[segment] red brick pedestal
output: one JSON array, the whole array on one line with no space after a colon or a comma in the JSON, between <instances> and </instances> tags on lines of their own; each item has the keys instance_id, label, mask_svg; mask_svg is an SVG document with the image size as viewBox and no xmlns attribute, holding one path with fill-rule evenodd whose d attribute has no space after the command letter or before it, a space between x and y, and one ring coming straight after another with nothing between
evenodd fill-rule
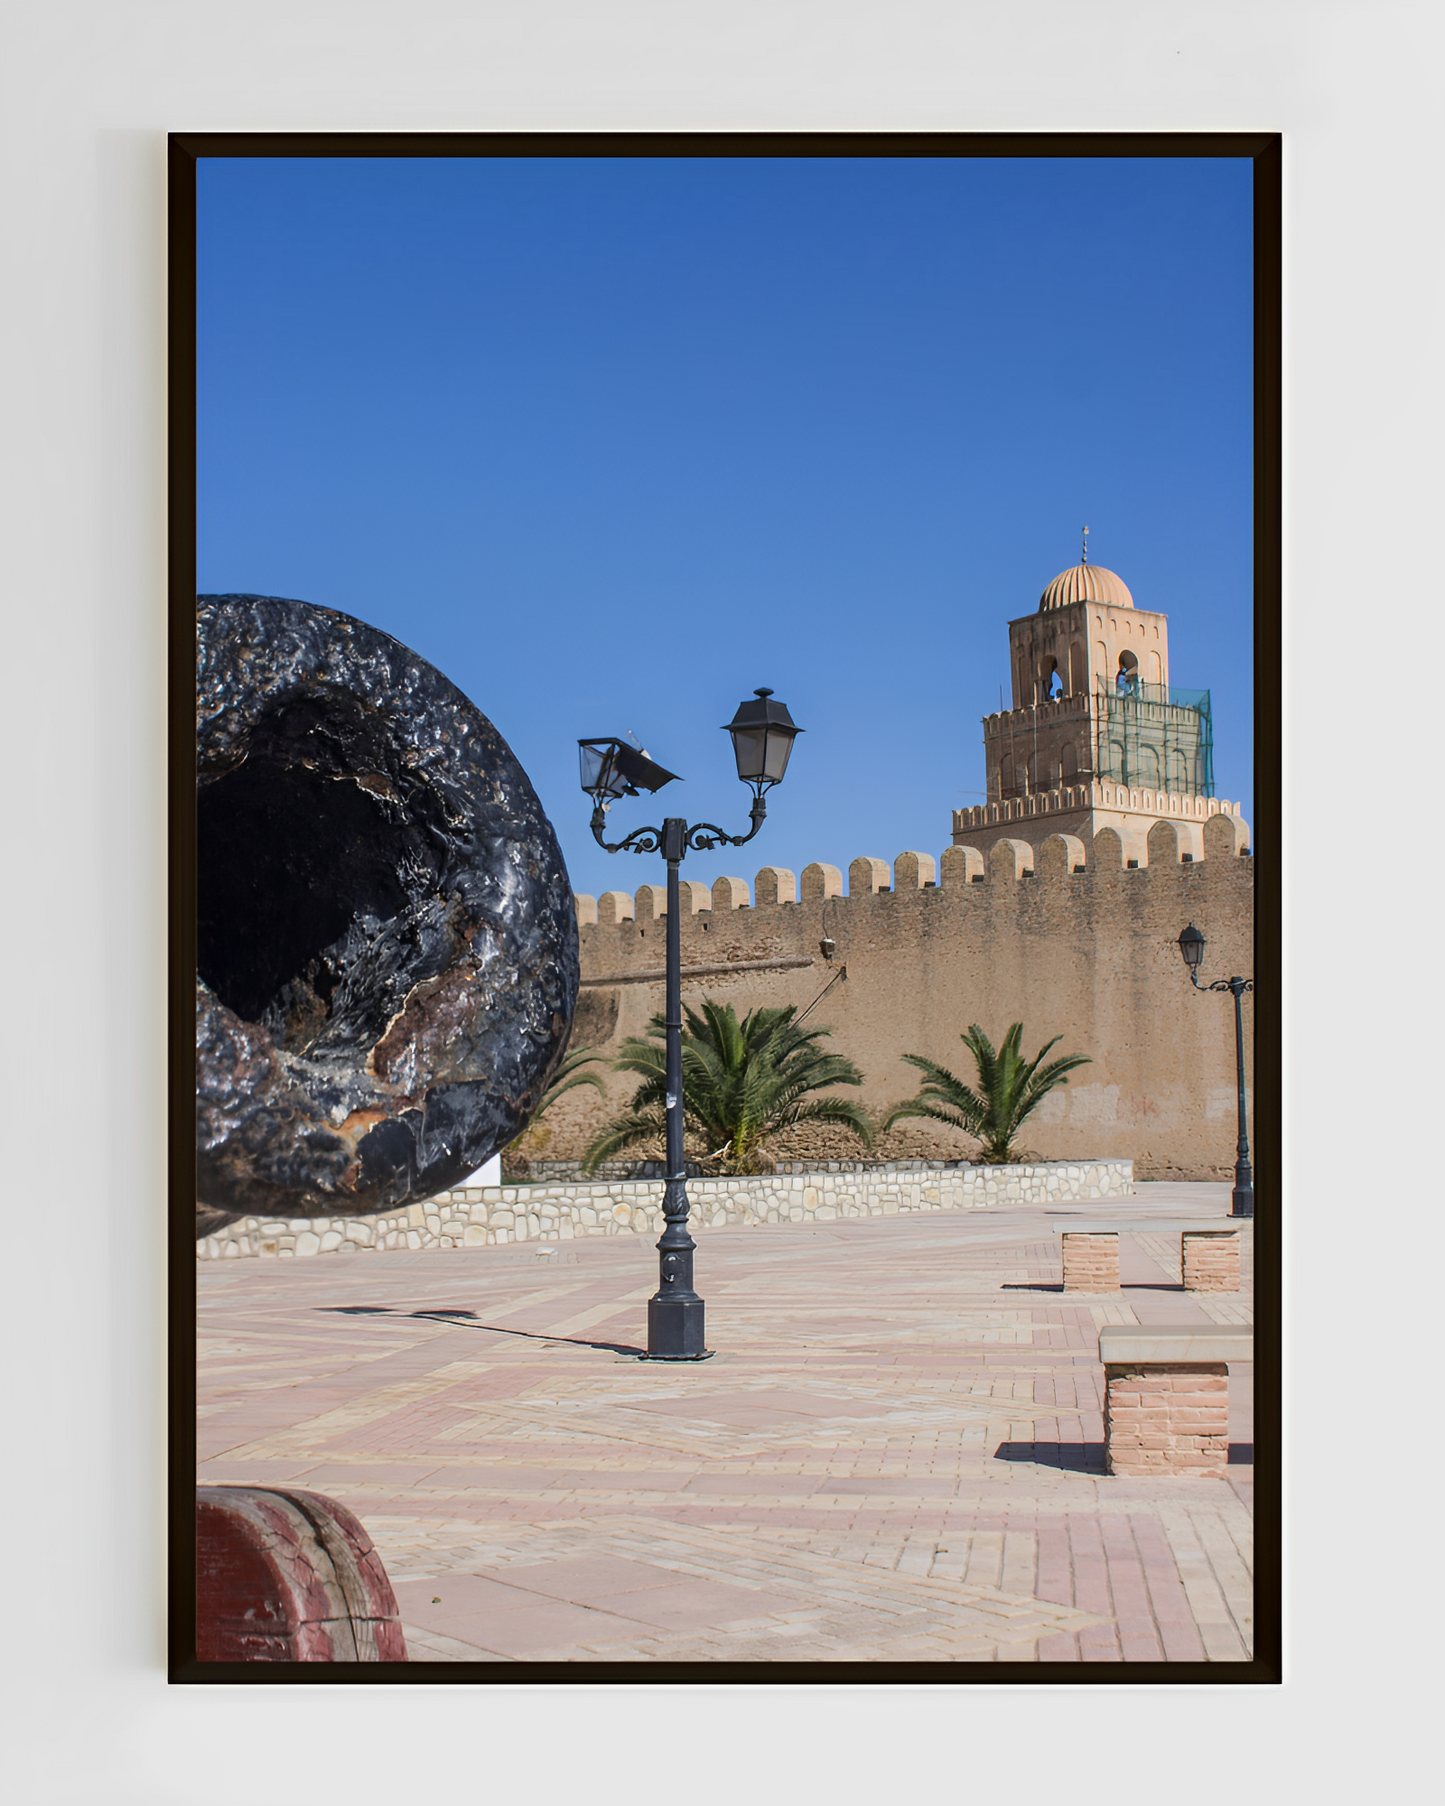
<instances>
[{"instance_id":1,"label":"red brick pedestal","mask_svg":"<svg viewBox=\"0 0 1445 1806\"><path fill-rule=\"evenodd\" d=\"M394 1594L381 1561L360 1523L345 1507L322 1495L302 1490L222 1486L197 1489L197 1660L204 1662L405 1662L408 1658Z\"/></svg>"},{"instance_id":2,"label":"red brick pedestal","mask_svg":"<svg viewBox=\"0 0 1445 1806\"><path fill-rule=\"evenodd\" d=\"M1105 1440L1108 1473L1138 1476L1175 1473L1222 1474L1228 1460L1228 1367L1223 1361L1181 1364L1106 1364Z\"/></svg>"},{"instance_id":3,"label":"red brick pedestal","mask_svg":"<svg viewBox=\"0 0 1445 1806\"><path fill-rule=\"evenodd\" d=\"M1241 1281L1239 1235L1237 1231L1185 1231L1182 1235L1182 1273L1185 1290L1197 1292L1238 1292Z\"/></svg>"},{"instance_id":4,"label":"red brick pedestal","mask_svg":"<svg viewBox=\"0 0 1445 1806\"><path fill-rule=\"evenodd\" d=\"M1113 1292L1121 1289L1117 1233L1077 1232L1069 1231L1062 1234L1063 1289L1067 1292L1074 1291L1094 1293Z\"/></svg>"},{"instance_id":5,"label":"red brick pedestal","mask_svg":"<svg viewBox=\"0 0 1445 1806\"><path fill-rule=\"evenodd\" d=\"M1253 1362L1253 1331L1248 1326L1208 1324L1106 1325L1099 1331L1099 1358L1105 1369L1105 1431L1107 1471L1118 1476L1221 1475L1227 1466L1229 1445L1228 1396L1229 1363Z\"/></svg>"}]
</instances>

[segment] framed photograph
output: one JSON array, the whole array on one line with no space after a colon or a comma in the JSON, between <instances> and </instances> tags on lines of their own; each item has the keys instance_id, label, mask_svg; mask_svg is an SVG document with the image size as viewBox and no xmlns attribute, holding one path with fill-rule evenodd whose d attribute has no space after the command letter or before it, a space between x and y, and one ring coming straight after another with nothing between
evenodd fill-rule
<instances>
[{"instance_id":1,"label":"framed photograph","mask_svg":"<svg viewBox=\"0 0 1445 1806\"><path fill-rule=\"evenodd\" d=\"M179 1682L1276 1682L1280 1681L1280 745L1280 577L1280 139L1266 134L174 134L171 139L171 1678Z\"/></svg>"}]
</instances>

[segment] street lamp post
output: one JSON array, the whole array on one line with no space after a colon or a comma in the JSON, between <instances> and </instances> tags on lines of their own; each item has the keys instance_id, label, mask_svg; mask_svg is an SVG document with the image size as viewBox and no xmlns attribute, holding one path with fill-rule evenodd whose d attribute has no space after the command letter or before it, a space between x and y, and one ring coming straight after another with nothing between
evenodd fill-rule
<instances>
[{"instance_id":1,"label":"street lamp post","mask_svg":"<svg viewBox=\"0 0 1445 1806\"><path fill-rule=\"evenodd\" d=\"M765 792L783 779L797 729L785 705L771 701L772 691L764 687L740 705L726 729L732 736L738 777L753 789L750 831L736 837L709 823L689 825L680 817L665 817L660 827L640 828L616 844L605 841L606 810L621 796L656 791L676 777L635 747L615 738L580 740L581 787L595 801L590 825L595 839L607 852L661 853L667 865L665 1024L666 1041L664 1230L659 1243L659 1286L648 1307L648 1360L696 1360L706 1358L704 1301L693 1288L694 1243L687 1229L689 1206L686 1192L681 1024L679 865L688 849L704 851L723 845L741 846L757 834L766 815Z\"/></svg>"},{"instance_id":2,"label":"street lamp post","mask_svg":"<svg viewBox=\"0 0 1445 1806\"><path fill-rule=\"evenodd\" d=\"M1178 944L1195 989L1216 992L1229 992L1234 1000L1237 1082L1238 1128L1235 1179L1232 1195L1231 1216L1252 1218L1254 1212L1254 1194L1247 1133L1243 1030L1241 997L1254 988L1253 980L1235 976L1201 985L1198 976L1206 945L1205 936L1190 922L1178 937Z\"/></svg>"}]
</instances>

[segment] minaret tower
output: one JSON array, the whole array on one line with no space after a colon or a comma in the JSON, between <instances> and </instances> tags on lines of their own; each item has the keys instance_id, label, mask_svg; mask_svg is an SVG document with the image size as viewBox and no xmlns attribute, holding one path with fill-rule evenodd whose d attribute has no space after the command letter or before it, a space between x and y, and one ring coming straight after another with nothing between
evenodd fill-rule
<instances>
[{"instance_id":1,"label":"minaret tower","mask_svg":"<svg viewBox=\"0 0 1445 1806\"><path fill-rule=\"evenodd\" d=\"M1201 857L1203 821L1217 812L1239 816L1239 808L1214 799L1210 692L1171 687L1166 615L1137 607L1129 589L1115 572L1087 562L1087 525L1080 562L1048 583L1034 612L1009 622L1012 707L984 719L988 803L953 812L953 843L985 849L1000 838L1023 840L1036 848L1053 832L1074 835L1089 853L1095 833L1107 826L1119 834L1127 863L1146 862L1148 829L1160 818L1180 824L1180 846Z\"/></svg>"}]
</instances>

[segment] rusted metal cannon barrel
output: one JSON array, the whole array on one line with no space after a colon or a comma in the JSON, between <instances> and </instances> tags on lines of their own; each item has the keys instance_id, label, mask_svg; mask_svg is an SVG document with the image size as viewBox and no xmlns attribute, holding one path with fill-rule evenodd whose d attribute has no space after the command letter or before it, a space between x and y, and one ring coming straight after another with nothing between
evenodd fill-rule
<instances>
[{"instance_id":1,"label":"rusted metal cannon barrel","mask_svg":"<svg viewBox=\"0 0 1445 1806\"><path fill-rule=\"evenodd\" d=\"M556 837L522 768L488 719L436 669L387 634L327 608L271 597L231 595L198 598L198 941L197 1012L198 1234L247 1214L287 1218L376 1213L448 1189L525 1127L566 1044L578 990L577 938L570 885Z\"/></svg>"}]
</instances>

